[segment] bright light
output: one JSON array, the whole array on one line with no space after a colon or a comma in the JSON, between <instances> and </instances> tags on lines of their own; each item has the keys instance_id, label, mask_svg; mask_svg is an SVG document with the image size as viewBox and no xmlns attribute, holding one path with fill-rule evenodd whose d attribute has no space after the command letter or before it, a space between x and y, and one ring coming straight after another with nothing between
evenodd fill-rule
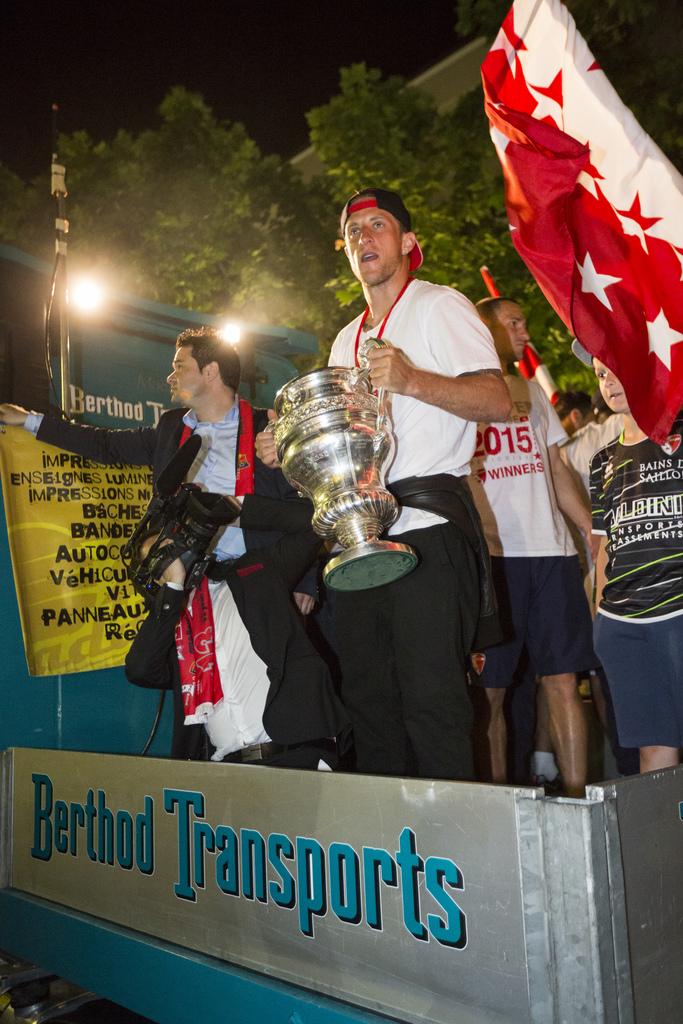
<instances>
[{"instance_id":1,"label":"bright light","mask_svg":"<svg viewBox=\"0 0 683 1024\"><path fill-rule=\"evenodd\" d=\"M219 331L219 337L224 341L235 346L239 343L241 337L242 329L239 323L233 322L226 322Z\"/></svg>"},{"instance_id":2,"label":"bright light","mask_svg":"<svg viewBox=\"0 0 683 1024\"><path fill-rule=\"evenodd\" d=\"M91 313L98 309L102 304L105 297L105 293L103 288L96 280L89 278L82 278L75 281L74 285L69 288L70 301L76 308L85 313Z\"/></svg>"}]
</instances>

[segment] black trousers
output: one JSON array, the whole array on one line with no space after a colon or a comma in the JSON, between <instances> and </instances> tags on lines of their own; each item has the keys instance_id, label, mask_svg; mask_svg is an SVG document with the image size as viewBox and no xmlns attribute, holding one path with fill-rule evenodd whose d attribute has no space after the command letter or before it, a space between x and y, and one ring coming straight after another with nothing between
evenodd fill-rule
<instances>
[{"instance_id":1,"label":"black trousers","mask_svg":"<svg viewBox=\"0 0 683 1024\"><path fill-rule=\"evenodd\" d=\"M419 566L404 578L381 588L336 594L336 621L342 679L342 697L352 720L358 771L376 774L470 780L473 776L471 742L472 710L467 691L466 664L478 619L480 600L478 569L472 548L452 523L445 523L390 538L412 545L420 554Z\"/></svg>"}]
</instances>

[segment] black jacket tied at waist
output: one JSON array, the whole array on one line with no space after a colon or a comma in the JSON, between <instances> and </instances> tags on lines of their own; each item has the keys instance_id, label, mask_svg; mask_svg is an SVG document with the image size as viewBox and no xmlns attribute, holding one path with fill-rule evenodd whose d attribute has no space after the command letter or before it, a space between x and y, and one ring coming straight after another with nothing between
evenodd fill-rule
<instances>
[{"instance_id":1,"label":"black jacket tied at waist","mask_svg":"<svg viewBox=\"0 0 683 1024\"><path fill-rule=\"evenodd\" d=\"M480 617L473 645L473 651L479 651L500 641L502 637L499 621L488 550L484 536L479 515L465 479L448 474L438 474L430 476L405 478L386 485L402 506L428 511L448 520L457 527L473 549L478 564L480 584Z\"/></svg>"}]
</instances>

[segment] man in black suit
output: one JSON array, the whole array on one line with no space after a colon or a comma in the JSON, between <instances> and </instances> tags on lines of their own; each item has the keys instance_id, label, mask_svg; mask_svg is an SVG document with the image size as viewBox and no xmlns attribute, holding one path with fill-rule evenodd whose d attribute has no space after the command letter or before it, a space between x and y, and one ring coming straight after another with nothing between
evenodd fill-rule
<instances>
[{"instance_id":1,"label":"man in black suit","mask_svg":"<svg viewBox=\"0 0 683 1024\"><path fill-rule=\"evenodd\" d=\"M154 481L188 435L194 433L201 437L202 447L188 475L191 481L211 492L229 494L254 492L272 498L291 498L294 493L278 470L268 469L253 454L253 437L267 422L266 410L254 410L237 396L240 373L239 357L234 348L222 340L214 328L198 328L183 332L177 339L172 371L168 378L172 400L183 407L163 412L156 426L119 430L78 424L39 415L9 404L0 405L0 422L26 428L41 440L105 464L118 463L152 466ZM272 543L278 535L276 522L271 518L269 530L243 517L244 528L226 527L213 549L218 559L237 560L249 550ZM173 752L175 757L202 757L204 729L195 726L183 728L178 694L175 690L176 706ZM313 597L298 588L293 597L301 613L311 611Z\"/></svg>"},{"instance_id":2,"label":"man in black suit","mask_svg":"<svg viewBox=\"0 0 683 1024\"><path fill-rule=\"evenodd\" d=\"M186 434L195 433L202 437L202 448L189 475L190 480L215 493L234 494L236 484L243 472L253 473L253 491L272 497L291 497L294 493L280 472L269 469L253 455L253 443L245 451L244 419L250 412L253 418L251 435L264 429L267 423L267 410L253 409L237 395L240 377L239 357L234 347L222 340L214 328L203 327L184 331L178 336L172 367L168 380L172 401L182 407L162 413L156 426L124 429L100 428L33 413L12 404L0 404L0 423L24 427L40 440L104 464L122 463L151 466L154 482L176 451ZM229 536L227 530L217 547L217 557L241 555L247 547L269 542L273 537L242 537L241 531L233 530ZM309 611L311 602L297 600L301 611Z\"/></svg>"}]
</instances>

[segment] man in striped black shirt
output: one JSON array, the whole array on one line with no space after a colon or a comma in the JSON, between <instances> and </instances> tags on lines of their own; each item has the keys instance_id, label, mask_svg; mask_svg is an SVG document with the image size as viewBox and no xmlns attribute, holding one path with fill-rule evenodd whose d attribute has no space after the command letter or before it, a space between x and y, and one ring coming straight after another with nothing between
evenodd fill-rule
<instances>
[{"instance_id":1,"label":"man in striped black shirt","mask_svg":"<svg viewBox=\"0 0 683 1024\"><path fill-rule=\"evenodd\" d=\"M592 360L602 394L612 411L625 414L622 434L595 454L591 463L590 489L593 508L593 532L601 538L597 561L595 647L606 672L613 699L620 744L639 748L641 772L678 765L683 744L683 481L683 418L679 415L666 442L660 446L648 438L630 414L623 386L610 369L596 358Z\"/></svg>"}]
</instances>

